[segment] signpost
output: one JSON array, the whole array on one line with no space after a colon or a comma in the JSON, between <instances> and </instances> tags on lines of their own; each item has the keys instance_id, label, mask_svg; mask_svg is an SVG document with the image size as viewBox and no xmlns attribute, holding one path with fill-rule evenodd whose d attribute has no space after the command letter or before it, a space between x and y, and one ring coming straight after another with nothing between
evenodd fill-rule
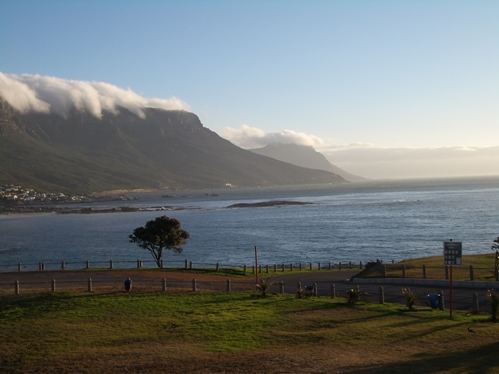
<instances>
[{"instance_id":1,"label":"signpost","mask_svg":"<svg viewBox=\"0 0 499 374\"><path fill-rule=\"evenodd\" d=\"M449 307L450 317L452 320L453 312L453 266L460 265L462 264L462 242L455 242L451 239L448 241L444 241L444 249L443 253L444 259L444 265L449 267Z\"/></svg>"},{"instance_id":2,"label":"signpost","mask_svg":"<svg viewBox=\"0 0 499 374\"><path fill-rule=\"evenodd\" d=\"M492 242L494 242L491 248L493 250L495 250L494 272L494 276L496 281L499 281L499 237L498 237Z\"/></svg>"}]
</instances>

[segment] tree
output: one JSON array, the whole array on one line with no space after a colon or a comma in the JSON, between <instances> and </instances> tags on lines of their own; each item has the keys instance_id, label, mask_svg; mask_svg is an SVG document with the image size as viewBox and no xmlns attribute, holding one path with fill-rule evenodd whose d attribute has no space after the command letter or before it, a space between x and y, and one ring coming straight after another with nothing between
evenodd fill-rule
<instances>
[{"instance_id":1,"label":"tree","mask_svg":"<svg viewBox=\"0 0 499 374\"><path fill-rule=\"evenodd\" d=\"M164 216L162 216L147 222L145 226L141 227L137 227L129 237L130 242L135 243L140 247L148 250L153 257L158 267L161 267L161 262L164 249L168 249L178 253L182 252L183 248L182 247L190 237L188 232L182 229L180 223L177 219Z\"/></svg>"}]
</instances>

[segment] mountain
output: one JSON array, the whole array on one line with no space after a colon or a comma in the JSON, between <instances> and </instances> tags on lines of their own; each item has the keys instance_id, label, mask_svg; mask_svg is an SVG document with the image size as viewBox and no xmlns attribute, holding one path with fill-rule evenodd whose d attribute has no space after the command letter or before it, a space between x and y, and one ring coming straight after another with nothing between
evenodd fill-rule
<instances>
[{"instance_id":1,"label":"mountain","mask_svg":"<svg viewBox=\"0 0 499 374\"><path fill-rule=\"evenodd\" d=\"M210 188L223 187L228 183L239 186L258 186L287 185L346 182L343 178L331 172L307 169L270 158L239 148L202 125L196 114L184 111L144 108L140 116L121 106L117 113L103 110L101 118L74 108L65 115L32 111L23 113L13 108L9 103L0 99L0 184L19 184L52 191L93 192L118 189L157 188L181 189L186 188Z\"/></svg>"},{"instance_id":2,"label":"mountain","mask_svg":"<svg viewBox=\"0 0 499 374\"><path fill-rule=\"evenodd\" d=\"M365 181L365 178L352 174L330 163L324 155L316 151L313 147L309 146L293 144L273 144L260 148L251 150L252 152L303 167L327 171L338 175L351 182Z\"/></svg>"}]
</instances>

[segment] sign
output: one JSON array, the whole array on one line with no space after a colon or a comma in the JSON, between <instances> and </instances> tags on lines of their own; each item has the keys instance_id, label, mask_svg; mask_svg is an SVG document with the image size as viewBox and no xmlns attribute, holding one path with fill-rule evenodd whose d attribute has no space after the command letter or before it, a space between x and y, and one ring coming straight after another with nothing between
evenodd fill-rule
<instances>
[{"instance_id":1,"label":"sign","mask_svg":"<svg viewBox=\"0 0 499 374\"><path fill-rule=\"evenodd\" d=\"M444 265L462 265L462 242L455 242L451 240L444 242Z\"/></svg>"}]
</instances>

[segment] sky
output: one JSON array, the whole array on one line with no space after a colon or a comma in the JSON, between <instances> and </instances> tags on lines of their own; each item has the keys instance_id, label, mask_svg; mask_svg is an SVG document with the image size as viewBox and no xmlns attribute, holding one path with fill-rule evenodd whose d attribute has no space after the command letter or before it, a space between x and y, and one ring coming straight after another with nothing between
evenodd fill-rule
<instances>
[{"instance_id":1,"label":"sky","mask_svg":"<svg viewBox=\"0 0 499 374\"><path fill-rule=\"evenodd\" d=\"M475 165L452 172L465 175L499 174L497 150L499 135L499 1L248 1L43 1L1 0L0 5L0 72L11 74L38 74L85 81L104 81L151 98L178 98L200 117L204 125L245 147L255 139L288 139L317 147L341 166L349 166L353 172L368 172L370 177L425 176L446 174L456 163L455 152L462 157L480 151ZM390 168L373 162L373 157L387 158L399 166ZM401 174L408 158L421 164L409 173ZM428 154L447 160L435 171Z\"/></svg>"}]
</instances>

